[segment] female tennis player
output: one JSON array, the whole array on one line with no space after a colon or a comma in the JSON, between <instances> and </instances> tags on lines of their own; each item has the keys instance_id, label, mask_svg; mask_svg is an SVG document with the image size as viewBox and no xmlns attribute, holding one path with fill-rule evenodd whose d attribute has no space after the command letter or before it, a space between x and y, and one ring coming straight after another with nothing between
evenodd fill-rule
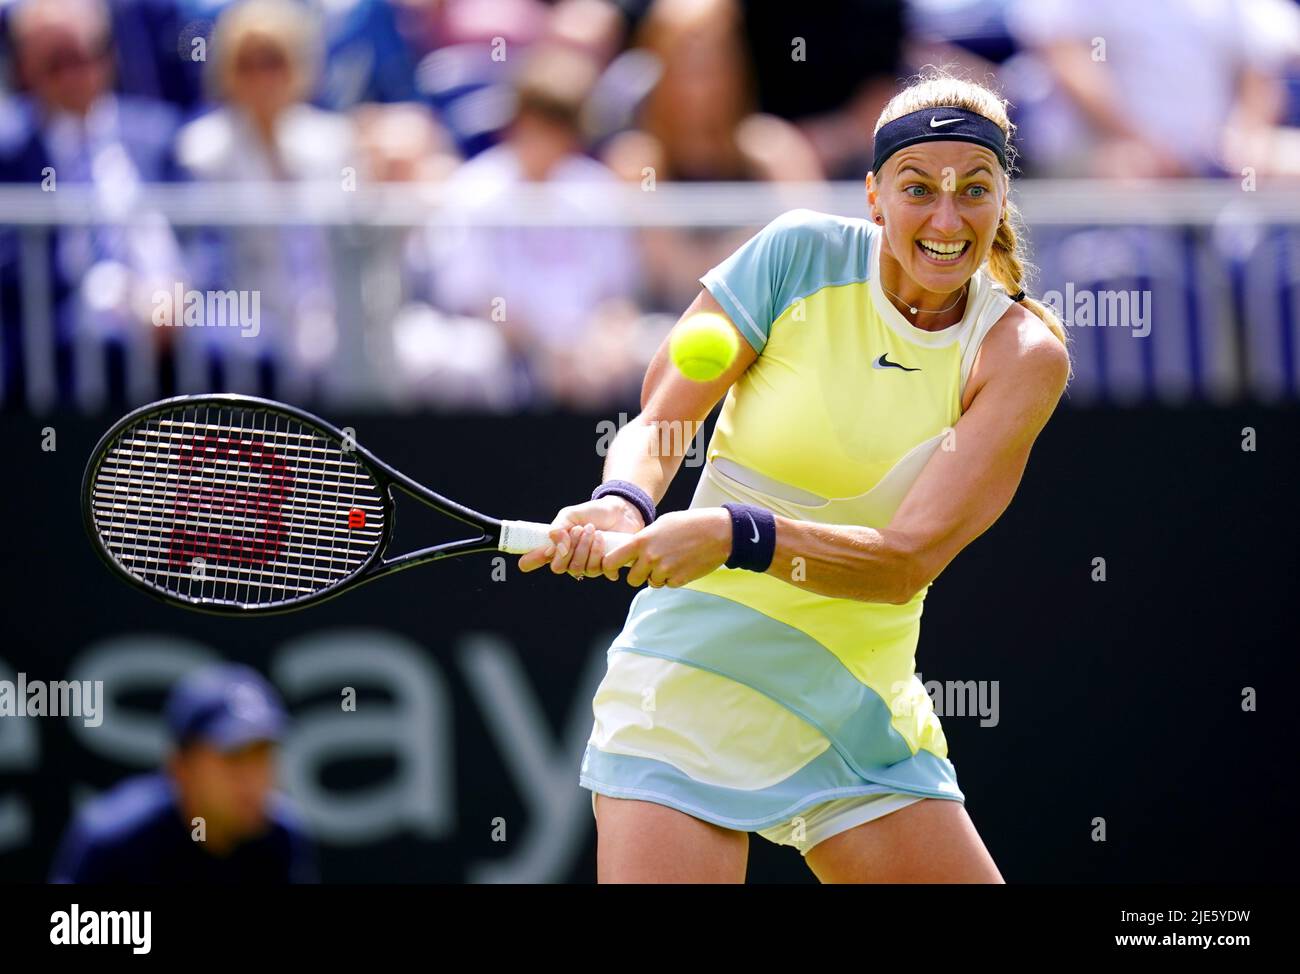
<instances>
[{"instance_id":1,"label":"female tennis player","mask_svg":"<svg viewBox=\"0 0 1300 974\"><path fill-rule=\"evenodd\" d=\"M822 882L1001 882L1003 878L968 817L939 720L914 669L920 618L928 586L956 554L997 520L1018 487L1031 447L1064 390L1070 369L1063 326L1048 309L1024 296L1016 210L1009 199L1011 126L1003 99L984 87L935 71L893 97L876 125L873 170L865 177L869 218L853 220L799 209L776 219L700 280L704 288L683 317L705 310L725 315L745 341L734 364L714 382L690 382L669 363L666 341L646 373L640 415L615 438L593 499L558 512L550 545L522 556L520 568L619 579L639 587L593 702L595 721L578 782L593 792L600 882L744 882L750 832L797 848ZM683 457L663 454L662 423L701 422L726 394L690 509L656 518L655 511ZM595 529L635 532L633 538L606 552Z\"/></svg>"}]
</instances>

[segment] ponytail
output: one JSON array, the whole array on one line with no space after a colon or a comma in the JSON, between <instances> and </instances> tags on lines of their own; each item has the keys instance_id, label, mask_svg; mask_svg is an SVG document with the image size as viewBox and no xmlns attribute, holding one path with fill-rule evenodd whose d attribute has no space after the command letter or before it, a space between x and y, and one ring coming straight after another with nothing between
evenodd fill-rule
<instances>
[{"instance_id":1,"label":"ponytail","mask_svg":"<svg viewBox=\"0 0 1300 974\"><path fill-rule=\"evenodd\" d=\"M986 261L986 269L993 281L1001 285L1010 296L1023 292L1026 269L1017 228L1019 213L1014 203L1008 198L1005 203L1006 211L997 229L993 244ZM1039 301L1026 296L1019 303L1042 320L1068 350L1069 344L1063 323L1051 308Z\"/></svg>"}]
</instances>

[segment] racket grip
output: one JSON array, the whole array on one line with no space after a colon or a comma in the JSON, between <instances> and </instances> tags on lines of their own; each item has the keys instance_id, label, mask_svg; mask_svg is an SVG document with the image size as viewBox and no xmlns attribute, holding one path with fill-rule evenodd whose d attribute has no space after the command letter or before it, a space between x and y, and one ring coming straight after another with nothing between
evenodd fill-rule
<instances>
[{"instance_id":1,"label":"racket grip","mask_svg":"<svg viewBox=\"0 0 1300 974\"><path fill-rule=\"evenodd\" d=\"M498 550L513 554L522 554L550 544L549 533L553 525L538 522L520 521L502 521ZM631 538L631 534L624 532L600 531L604 538L605 551L607 552Z\"/></svg>"}]
</instances>

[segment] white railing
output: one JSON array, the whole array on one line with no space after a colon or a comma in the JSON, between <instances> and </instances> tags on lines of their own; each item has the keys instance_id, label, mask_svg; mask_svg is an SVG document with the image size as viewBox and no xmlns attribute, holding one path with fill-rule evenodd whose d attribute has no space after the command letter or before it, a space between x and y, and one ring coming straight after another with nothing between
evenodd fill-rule
<instances>
[{"instance_id":1,"label":"white railing","mask_svg":"<svg viewBox=\"0 0 1300 974\"><path fill-rule=\"evenodd\" d=\"M862 183L758 184L533 185L489 196L446 184L357 186L342 182L294 184L183 184L136 186L113 194L66 183L49 192L37 186L0 186L0 274L20 298L8 306L21 320L0 331L0 360L19 361L25 389L22 407L37 413L58 405L49 241L59 228L172 226L177 229L316 227L329 242L328 268L342 323L324 384L301 393L392 405L391 357L373 354L374 317L392 314L395 301L372 299L399 278L390 266L408 229L486 227L755 228L796 206L860 217L866 208ZM1032 290L1036 296L1055 292L1067 305L1077 295L1093 295L1101 303L1120 289L1144 299L1153 317L1140 328L1120 329L1071 319L1076 375L1070 398L1074 404L1295 399L1300 388L1300 186L1198 180L1120 183L1074 180L1025 180L1013 187L1041 273ZM104 354L93 338L80 338L73 352L81 377L75 404L90 410L102 401ZM148 328L139 330L126 354L130 398L145 401L156 392L154 350ZM202 362L189 361L180 391L205 389Z\"/></svg>"},{"instance_id":2,"label":"white railing","mask_svg":"<svg viewBox=\"0 0 1300 974\"><path fill-rule=\"evenodd\" d=\"M175 226L356 225L395 227L452 225L533 226L715 227L759 225L791 208L806 207L847 216L861 216L866 209L863 183L663 183L640 186L621 184L555 188L551 183L522 186L500 194L476 195L459 186L398 184L351 186L344 181L286 184L224 183L147 185L109 196L85 186L65 185L48 192L36 186L0 186L0 225L40 226L128 223L145 213L160 214ZM1012 193L1029 225L1152 225L1204 226L1300 222L1300 183L1262 183L1250 191L1236 181L1191 179L1155 181L1029 180L1015 182Z\"/></svg>"}]
</instances>

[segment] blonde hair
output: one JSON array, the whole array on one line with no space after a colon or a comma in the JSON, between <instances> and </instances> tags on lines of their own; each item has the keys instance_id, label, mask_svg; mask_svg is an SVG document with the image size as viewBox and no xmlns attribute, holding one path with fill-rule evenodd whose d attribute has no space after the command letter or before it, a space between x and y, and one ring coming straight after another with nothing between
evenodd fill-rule
<instances>
[{"instance_id":1,"label":"blonde hair","mask_svg":"<svg viewBox=\"0 0 1300 974\"><path fill-rule=\"evenodd\" d=\"M223 11L218 20L211 41L217 57L210 64L209 80L219 98L227 98L229 78L236 58L246 42L253 40L269 43L282 52L288 61L291 78L291 90L296 101L310 96L316 77L321 57L321 41L317 19L309 10L290 0L241 0Z\"/></svg>"},{"instance_id":2,"label":"blonde hair","mask_svg":"<svg viewBox=\"0 0 1300 974\"><path fill-rule=\"evenodd\" d=\"M1000 127L1007 141L1008 189L1002 217L996 231L992 247L984 265L990 277L1011 295L1027 289L1026 285L1035 270L1026 257L1022 234L1023 226L1019 212L1009 193L1009 175L1014 169L1015 150L1011 143L1015 127L1008 117L1007 103L998 93L979 83L957 77L946 68L929 67L916 77L887 103L875 125L875 133L888 122L916 111L949 107L956 107L982 115ZM1065 328L1059 317L1045 304L1026 296L1020 303L1042 320L1068 350L1069 345Z\"/></svg>"}]
</instances>

